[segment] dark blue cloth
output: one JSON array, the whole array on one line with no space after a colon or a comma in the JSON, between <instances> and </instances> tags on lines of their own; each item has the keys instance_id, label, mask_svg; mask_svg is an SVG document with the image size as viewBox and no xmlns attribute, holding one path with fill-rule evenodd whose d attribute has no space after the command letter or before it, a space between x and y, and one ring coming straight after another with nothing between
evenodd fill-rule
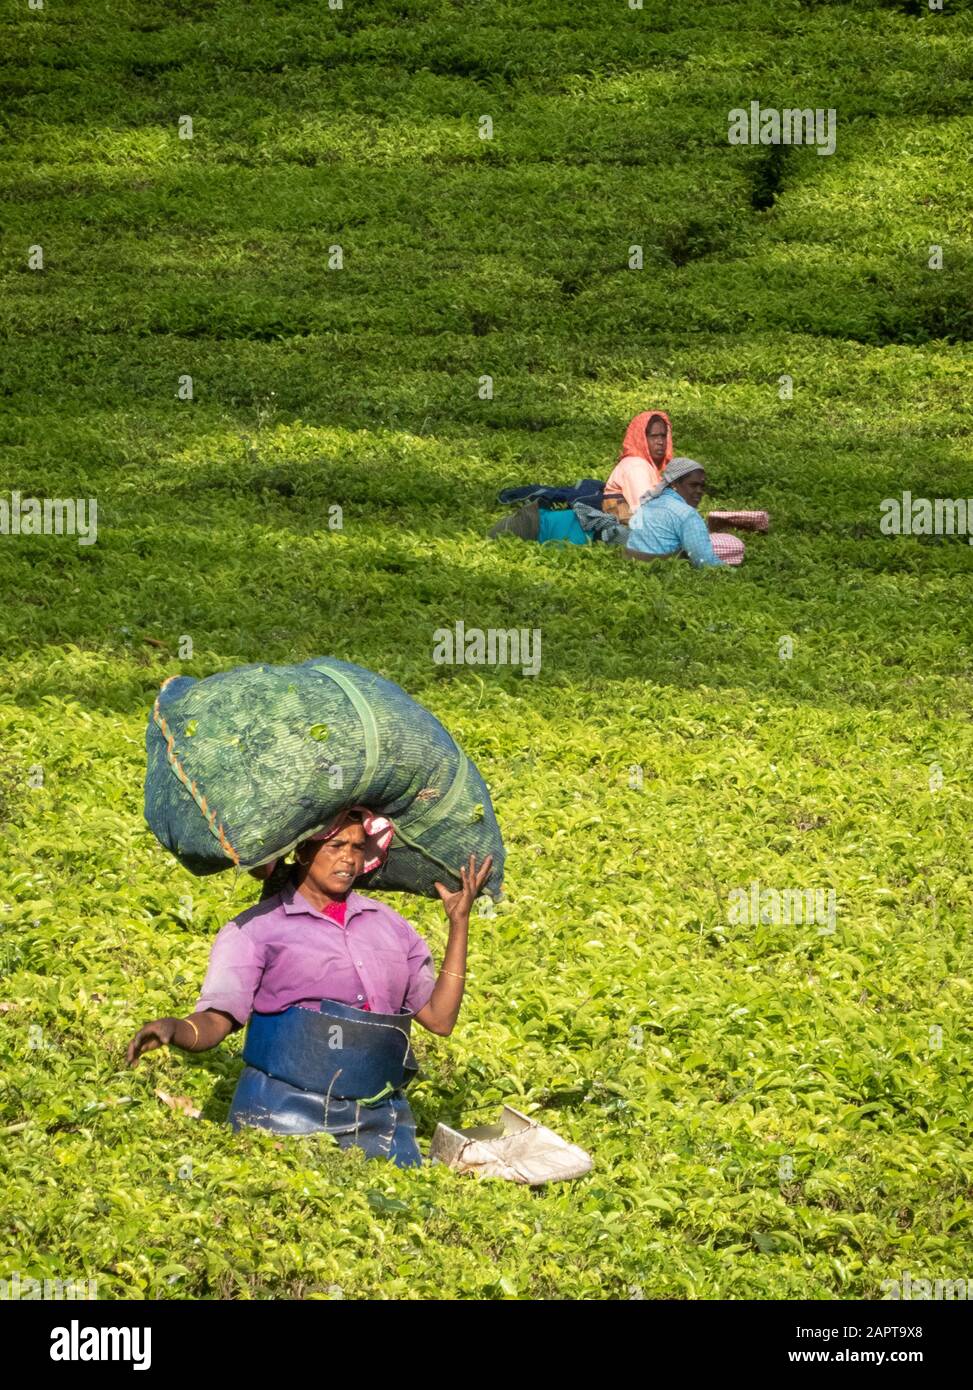
<instances>
[{"instance_id":1,"label":"dark blue cloth","mask_svg":"<svg viewBox=\"0 0 973 1390\"><path fill-rule=\"evenodd\" d=\"M252 1014L242 1055L247 1064L238 1081L228 1117L235 1130L246 1124L294 1136L324 1131L333 1134L341 1148L360 1147L371 1157L384 1157L405 1168L422 1162L415 1136L415 1120L403 1090L417 1070L409 1039L411 1016L378 1014L325 1000L318 1011L294 1007L277 1014Z\"/></svg>"},{"instance_id":2,"label":"dark blue cloth","mask_svg":"<svg viewBox=\"0 0 973 1390\"><path fill-rule=\"evenodd\" d=\"M248 1026L243 1053L244 1062L303 1090L328 1091L340 1098L363 1099L373 1096L387 1086L401 1087L417 1070L410 1046L411 1014L381 1014L325 999L317 1011L293 1006L278 1013L252 1013Z\"/></svg>"},{"instance_id":3,"label":"dark blue cloth","mask_svg":"<svg viewBox=\"0 0 973 1390\"><path fill-rule=\"evenodd\" d=\"M582 502L590 506L601 508L605 485L603 480L591 479L582 479L572 487L566 486L561 487L540 485L530 485L504 489L498 495L498 502L503 505L523 504L534 501L547 505L563 504L570 505L576 502Z\"/></svg>"},{"instance_id":4,"label":"dark blue cloth","mask_svg":"<svg viewBox=\"0 0 973 1390\"><path fill-rule=\"evenodd\" d=\"M367 1106L355 1099L336 1099L323 1094L300 1090L247 1065L240 1076L230 1112L230 1122L235 1130L244 1125L260 1127L282 1135L300 1136L325 1131L334 1136L340 1148L361 1148L368 1158L385 1158L400 1167L420 1166L422 1161L415 1134L415 1119L403 1091L394 1091L378 1104Z\"/></svg>"}]
</instances>

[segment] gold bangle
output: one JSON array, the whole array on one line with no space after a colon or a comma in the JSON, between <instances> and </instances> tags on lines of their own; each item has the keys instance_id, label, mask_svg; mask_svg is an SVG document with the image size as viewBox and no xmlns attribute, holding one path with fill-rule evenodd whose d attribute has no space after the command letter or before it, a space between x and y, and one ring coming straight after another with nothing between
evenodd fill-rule
<instances>
[{"instance_id":1,"label":"gold bangle","mask_svg":"<svg viewBox=\"0 0 973 1390\"><path fill-rule=\"evenodd\" d=\"M444 974L452 976L456 978L465 979L466 977L465 973L461 974L442 967L439 974Z\"/></svg>"},{"instance_id":2,"label":"gold bangle","mask_svg":"<svg viewBox=\"0 0 973 1390\"><path fill-rule=\"evenodd\" d=\"M199 1039L198 1028L197 1026L191 1018L187 1018L180 1021L185 1022L193 1029L194 1033L193 1048L197 1044ZM188 1048L185 1050L192 1050Z\"/></svg>"}]
</instances>

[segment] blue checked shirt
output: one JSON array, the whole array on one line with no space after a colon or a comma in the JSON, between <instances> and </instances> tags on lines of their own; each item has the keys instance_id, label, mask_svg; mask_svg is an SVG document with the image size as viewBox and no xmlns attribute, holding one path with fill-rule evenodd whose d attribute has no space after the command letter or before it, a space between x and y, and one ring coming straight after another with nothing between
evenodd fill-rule
<instances>
[{"instance_id":1,"label":"blue checked shirt","mask_svg":"<svg viewBox=\"0 0 973 1390\"><path fill-rule=\"evenodd\" d=\"M667 555L684 550L693 566L718 566L724 563L715 555L706 523L696 510L669 486L657 497L642 502L630 520L628 544L629 549L655 555Z\"/></svg>"}]
</instances>

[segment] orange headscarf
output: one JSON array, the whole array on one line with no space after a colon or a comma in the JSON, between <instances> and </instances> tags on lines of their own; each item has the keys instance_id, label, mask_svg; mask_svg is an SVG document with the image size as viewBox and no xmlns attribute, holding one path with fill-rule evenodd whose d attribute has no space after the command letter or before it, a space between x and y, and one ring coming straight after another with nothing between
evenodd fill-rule
<instances>
[{"instance_id":1,"label":"orange headscarf","mask_svg":"<svg viewBox=\"0 0 973 1390\"><path fill-rule=\"evenodd\" d=\"M665 412L657 410L642 411L632 419L627 428L619 455L619 462L624 458L636 456L650 461L661 472L673 456L672 426L668 416ZM661 464L655 464L649 453L646 437L646 430L650 419L655 416L660 417L665 423L667 431L666 450Z\"/></svg>"},{"instance_id":2,"label":"orange headscarf","mask_svg":"<svg viewBox=\"0 0 973 1390\"><path fill-rule=\"evenodd\" d=\"M643 495L660 485L662 471L673 456L672 428L668 415L661 410L642 411L633 418L627 428L620 451L619 460L605 485L605 496L622 493L632 512L637 508ZM650 419L657 416L665 422L667 433L665 454L661 463L657 466L650 457L646 436L646 428Z\"/></svg>"}]
</instances>

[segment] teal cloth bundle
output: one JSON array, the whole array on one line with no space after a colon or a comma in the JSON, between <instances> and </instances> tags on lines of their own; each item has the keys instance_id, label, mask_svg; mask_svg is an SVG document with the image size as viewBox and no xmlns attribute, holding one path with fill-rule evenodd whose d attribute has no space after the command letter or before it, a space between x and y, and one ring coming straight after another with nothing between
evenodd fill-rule
<instances>
[{"instance_id":1,"label":"teal cloth bundle","mask_svg":"<svg viewBox=\"0 0 973 1390\"><path fill-rule=\"evenodd\" d=\"M457 888L459 869L473 852L479 863L489 853L495 860L485 891L496 898L501 888L505 850L485 781L440 722L396 684L353 664L322 656L295 666L247 665L203 679L176 676L163 684L148 722L145 817L156 838L192 872L200 876L234 866L248 870L280 858L306 837L328 826L342 809L359 804L390 819L396 830L386 861L356 885L436 897L435 880Z\"/></svg>"}]
</instances>

